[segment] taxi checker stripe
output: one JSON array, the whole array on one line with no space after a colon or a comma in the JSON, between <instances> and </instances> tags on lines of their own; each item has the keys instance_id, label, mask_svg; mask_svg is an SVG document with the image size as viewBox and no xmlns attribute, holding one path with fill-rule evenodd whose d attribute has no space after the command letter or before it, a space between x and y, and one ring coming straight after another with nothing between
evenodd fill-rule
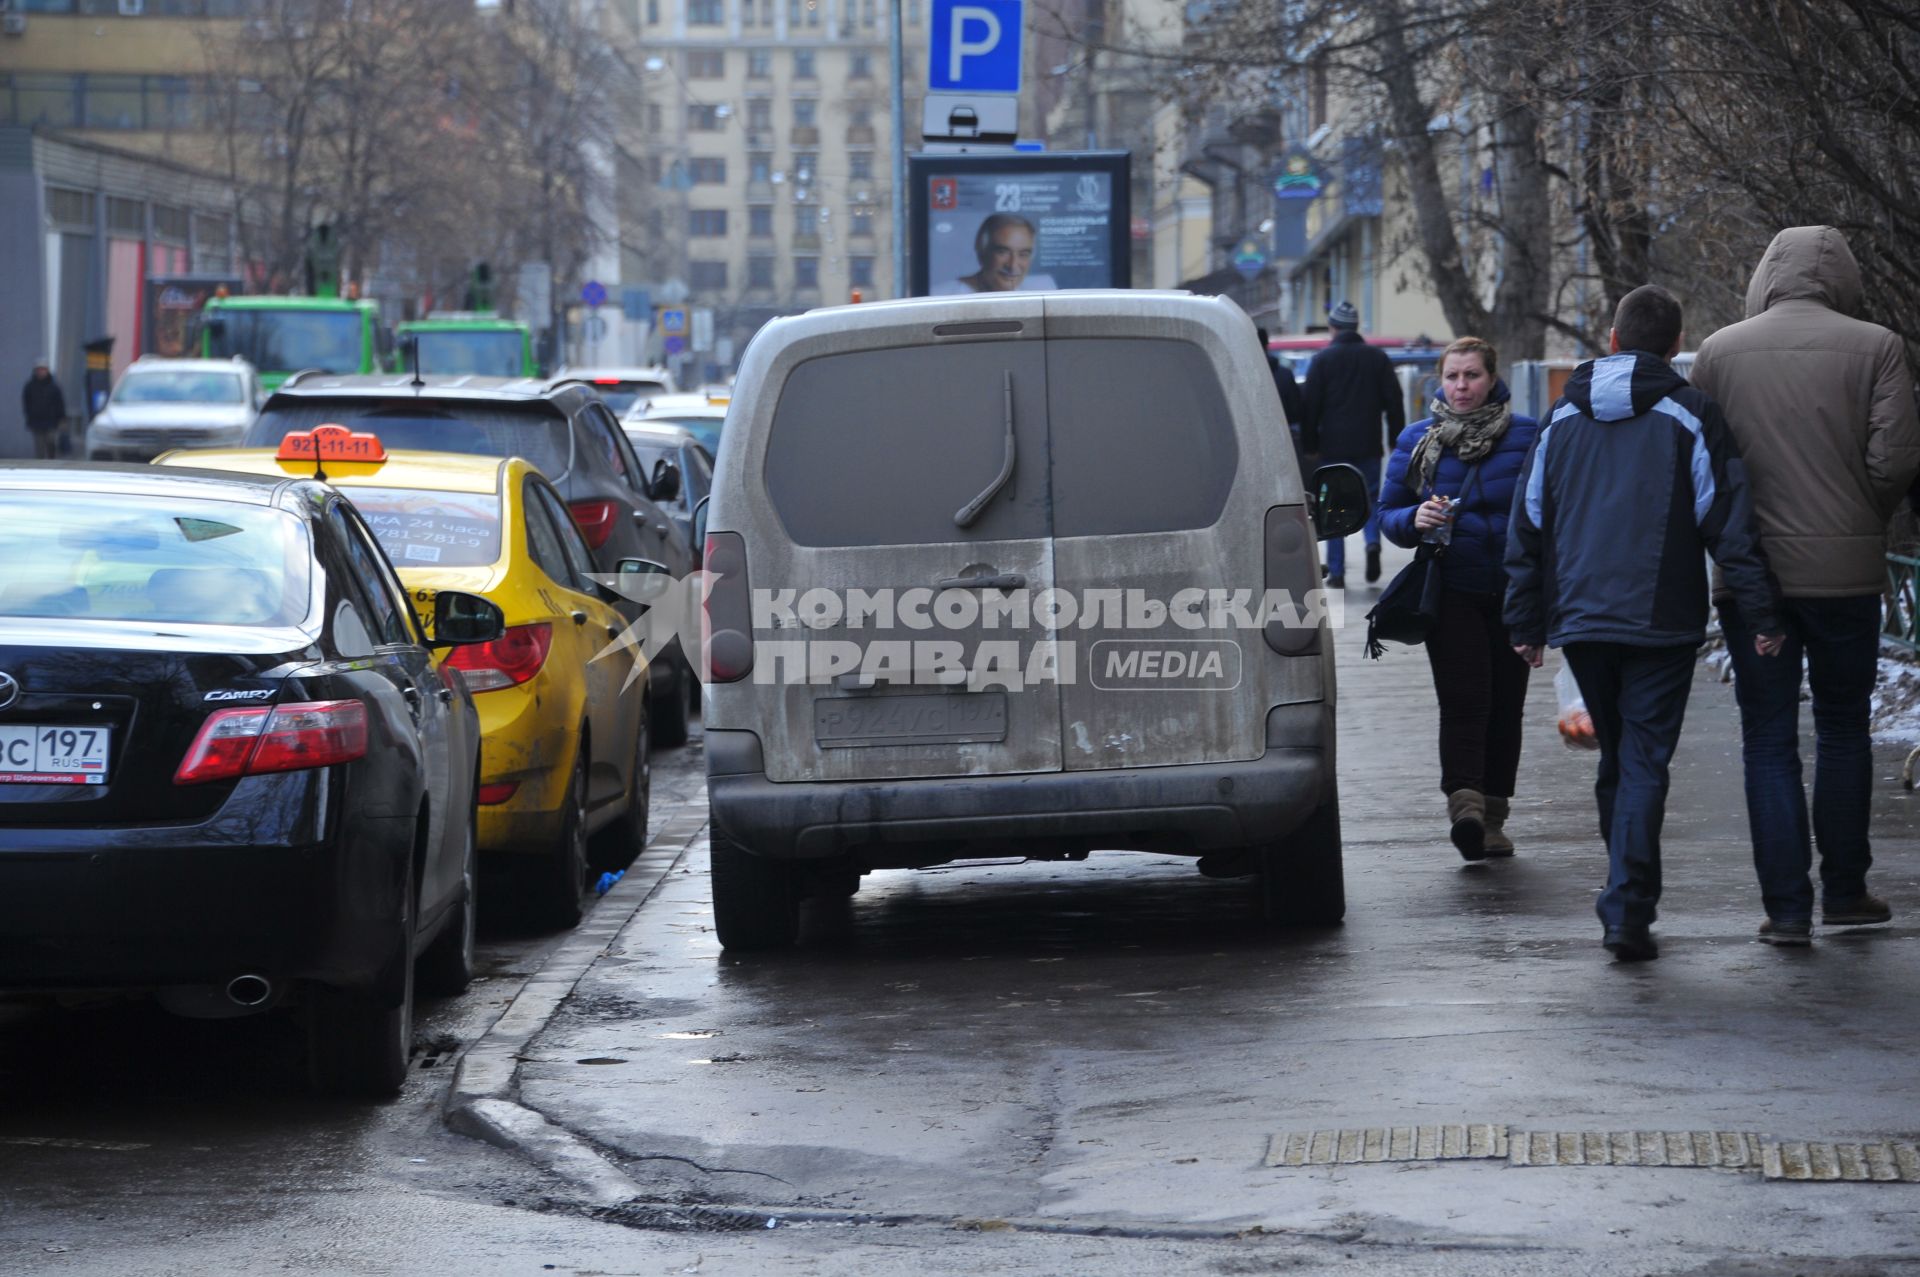
<instances>
[{"instance_id":1,"label":"taxi checker stripe","mask_svg":"<svg viewBox=\"0 0 1920 1277\"><path fill-rule=\"evenodd\" d=\"M0 671L0 710L10 707L19 696L21 687L17 679L7 673Z\"/></svg>"}]
</instances>

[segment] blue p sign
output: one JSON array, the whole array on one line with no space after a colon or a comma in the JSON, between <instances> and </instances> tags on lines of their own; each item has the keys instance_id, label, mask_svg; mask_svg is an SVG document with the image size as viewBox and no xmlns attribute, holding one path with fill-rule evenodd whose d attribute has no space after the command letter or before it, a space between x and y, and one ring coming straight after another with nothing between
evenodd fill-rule
<instances>
[{"instance_id":1,"label":"blue p sign","mask_svg":"<svg viewBox=\"0 0 1920 1277\"><path fill-rule=\"evenodd\" d=\"M933 0L929 68L929 88L933 91L1015 93L1020 91L1023 0Z\"/></svg>"}]
</instances>

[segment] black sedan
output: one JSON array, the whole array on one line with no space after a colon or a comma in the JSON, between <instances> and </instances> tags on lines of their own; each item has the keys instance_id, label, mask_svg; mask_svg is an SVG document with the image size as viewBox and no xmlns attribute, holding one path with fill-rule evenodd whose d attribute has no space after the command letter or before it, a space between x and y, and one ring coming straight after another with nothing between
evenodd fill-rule
<instances>
[{"instance_id":1,"label":"black sedan","mask_svg":"<svg viewBox=\"0 0 1920 1277\"><path fill-rule=\"evenodd\" d=\"M312 1080L326 1092L380 1097L398 1091L408 1063L415 982L430 992L457 992L471 977L475 918L474 800L479 728L472 700L458 673L435 663L434 648L498 638L503 618L488 600L442 590L430 641L379 545L346 498L320 482L126 466L65 467L0 464L0 997L63 998L111 992L151 993L178 1014L227 1018L295 1004L307 1015Z\"/></svg>"}]
</instances>

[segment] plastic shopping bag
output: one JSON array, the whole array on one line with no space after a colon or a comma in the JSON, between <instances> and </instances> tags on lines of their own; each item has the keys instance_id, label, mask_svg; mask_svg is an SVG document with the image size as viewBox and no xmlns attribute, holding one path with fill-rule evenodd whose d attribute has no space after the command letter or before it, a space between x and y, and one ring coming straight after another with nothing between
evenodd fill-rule
<instances>
[{"instance_id":1,"label":"plastic shopping bag","mask_svg":"<svg viewBox=\"0 0 1920 1277\"><path fill-rule=\"evenodd\" d=\"M1563 665L1555 677L1555 685L1559 706L1557 726L1564 743L1571 748L1598 749L1599 745L1593 722L1571 668Z\"/></svg>"}]
</instances>

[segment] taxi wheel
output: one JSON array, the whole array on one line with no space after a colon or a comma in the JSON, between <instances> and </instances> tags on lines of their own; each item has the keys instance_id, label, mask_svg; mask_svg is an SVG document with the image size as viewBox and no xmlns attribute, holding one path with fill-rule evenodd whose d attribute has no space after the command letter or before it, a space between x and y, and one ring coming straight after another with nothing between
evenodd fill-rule
<instances>
[{"instance_id":1,"label":"taxi wheel","mask_svg":"<svg viewBox=\"0 0 1920 1277\"><path fill-rule=\"evenodd\" d=\"M410 941L413 923L412 891L405 894L401 947L397 960L402 970L399 1004L387 1006L388 998L375 991L317 986L311 992L307 1016L309 1075L314 1088L322 1094L365 1099L390 1099L399 1093L406 1078L412 1044L415 980Z\"/></svg>"},{"instance_id":2,"label":"taxi wheel","mask_svg":"<svg viewBox=\"0 0 1920 1277\"><path fill-rule=\"evenodd\" d=\"M534 861L531 887L532 907L541 922L559 930L577 926L583 915L582 897L588 872L587 805L587 753L584 739L576 754L576 763L569 783L560 836L548 853Z\"/></svg>"},{"instance_id":3,"label":"taxi wheel","mask_svg":"<svg viewBox=\"0 0 1920 1277\"><path fill-rule=\"evenodd\" d=\"M591 866L595 872L618 872L629 867L646 844L650 815L651 771L650 755L651 713L642 714L642 721L636 734L635 753L629 780L629 800L625 813L594 836L591 847Z\"/></svg>"},{"instance_id":4,"label":"taxi wheel","mask_svg":"<svg viewBox=\"0 0 1920 1277\"><path fill-rule=\"evenodd\" d=\"M711 879L716 930L723 948L735 950L764 950L790 947L797 941L801 890L800 876L793 863L756 856L715 827L711 835Z\"/></svg>"},{"instance_id":5,"label":"taxi wheel","mask_svg":"<svg viewBox=\"0 0 1920 1277\"><path fill-rule=\"evenodd\" d=\"M1325 927L1341 923L1345 910L1342 845L1338 798L1320 807L1296 832L1283 841L1260 847L1258 881L1265 920L1278 927Z\"/></svg>"},{"instance_id":6,"label":"taxi wheel","mask_svg":"<svg viewBox=\"0 0 1920 1277\"><path fill-rule=\"evenodd\" d=\"M672 686L669 694L654 703L653 744L665 748L681 746L688 740L690 719L693 715L698 682L690 668L677 657L674 662Z\"/></svg>"},{"instance_id":7,"label":"taxi wheel","mask_svg":"<svg viewBox=\"0 0 1920 1277\"><path fill-rule=\"evenodd\" d=\"M466 823L461 889L464 897L456 913L419 959L418 982L423 991L435 996L455 996L465 991L474 976L478 897L477 804Z\"/></svg>"}]
</instances>

